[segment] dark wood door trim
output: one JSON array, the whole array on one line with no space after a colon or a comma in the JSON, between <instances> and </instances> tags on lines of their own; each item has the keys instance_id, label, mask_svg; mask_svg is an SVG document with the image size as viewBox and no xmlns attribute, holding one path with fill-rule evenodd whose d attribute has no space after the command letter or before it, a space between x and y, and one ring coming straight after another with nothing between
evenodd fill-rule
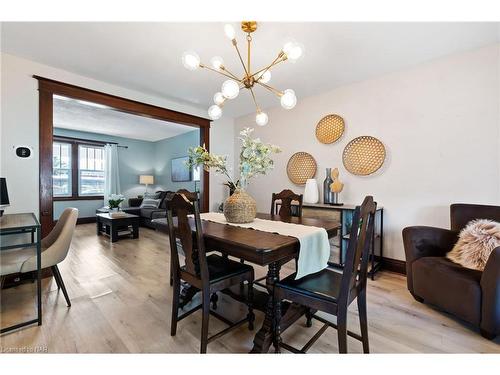
<instances>
[{"instance_id":1,"label":"dark wood door trim","mask_svg":"<svg viewBox=\"0 0 500 375\"><path fill-rule=\"evenodd\" d=\"M161 107L132 100L78 86L73 85L34 75L33 77L38 80L39 100L39 144L40 192L39 196L40 220L42 227L42 236L47 235L54 225L53 214L52 179L52 154L53 132L53 95L60 95L105 105L122 112L195 127L200 129L200 145L204 144L208 150L210 138L209 134L211 121L205 118ZM201 205L202 211L209 211L209 172L204 172L203 179Z\"/></svg>"},{"instance_id":2,"label":"dark wood door trim","mask_svg":"<svg viewBox=\"0 0 500 375\"><path fill-rule=\"evenodd\" d=\"M105 93L82 87L34 75L33 77L39 81L39 90L49 91L55 94L81 100L85 100L108 106L120 111L128 113L186 125L196 127L210 127L210 120L205 118L145 103Z\"/></svg>"},{"instance_id":3,"label":"dark wood door trim","mask_svg":"<svg viewBox=\"0 0 500 375\"><path fill-rule=\"evenodd\" d=\"M53 194L52 171L52 154L53 132L53 98L52 93L45 91L40 91L39 94L39 177L39 199L40 221L42 232L42 237L46 236L54 226L53 213Z\"/></svg>"}]
</instances>

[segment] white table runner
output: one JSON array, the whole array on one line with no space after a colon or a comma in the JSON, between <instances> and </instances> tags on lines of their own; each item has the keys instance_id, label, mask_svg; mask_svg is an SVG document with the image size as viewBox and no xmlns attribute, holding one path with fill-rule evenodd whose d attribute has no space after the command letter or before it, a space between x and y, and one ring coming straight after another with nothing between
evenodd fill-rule
<instances>
[{"instance_id":1,"label":"white table runner","mask_svg":"<svg viewBox=\"0 0 500 375\"><path fill-rule=\"evenodd\" d=\"M327 263L330 255L330 246L326 229L317 227L256 218L253 222L244 224L238 224L228 223L222 213L209 212L201 214L201 219L224 224L232 225L244 228L251 228L257 230L295 237L300 241L300 247L296 279L318 272L327 267Z\"/></svg>"}]
</instances>

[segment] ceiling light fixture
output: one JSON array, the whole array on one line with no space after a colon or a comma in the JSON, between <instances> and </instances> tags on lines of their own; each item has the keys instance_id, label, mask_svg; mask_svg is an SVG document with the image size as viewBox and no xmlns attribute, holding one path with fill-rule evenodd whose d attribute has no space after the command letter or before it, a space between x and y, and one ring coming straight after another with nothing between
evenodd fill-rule
<instances>
[{"instance_id":1,"label":"ceiling light fixture","mask_svg":"<svg viewBox=\"0 0 500 375\"><path fill-rule=\"evenodd\" d=\"M182 57L183 65L189 70L195 70L199 68L204 68L220 74L228 78L222 85L221 91L216 93L213 98L215 104L211 106L208 111L209 117L213 120L219 119L222 115L222 108L227 100L235 99L239 95L240 89L247 88L250 92L256 108L256 123L260 126L265 126L268 122L268 115L260 109L253 89L256 83L268 90L280 98L281 106L285 109L291 109L295 107L297 100L294 90L288 89L281 91L267 84L271 79L271 74L270 69L282 62L287 60L293 62L297 61L303 54L303 48L300 44L293 41L286 42L276 58L267 66L254 72L251 69L251 46L252 38L251 33L257 30L257 21L243 21L240 28L246 33L247 47L247 63L245 63L239 50L236 38L236 32L234 28L231 24L224 25L224 33L231 41L237 53L244 70L244 76L240 78L231 72L224 66L224 62L222 58L218 56L213 57L210 61L210 66L202 64L199 56L193 51L185 52Z\"/></svg>"}]
</instances>

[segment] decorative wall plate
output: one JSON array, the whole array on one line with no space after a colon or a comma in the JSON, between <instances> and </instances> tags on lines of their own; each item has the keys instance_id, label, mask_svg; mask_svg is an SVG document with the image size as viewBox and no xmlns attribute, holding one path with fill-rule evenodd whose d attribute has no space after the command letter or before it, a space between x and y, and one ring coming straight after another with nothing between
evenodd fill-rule
<instances>
[{"instance_id":1,"label":"decorative wall plate","mask_svg":"<svg viewBox=\"0 0 500 375\"><path fill-rule=\"evenodd\" d=\"M295 184L300 185L304 185L307 179L313 178L315 176L317 169L317 165L315 160L313 156L308 153L304 152L298 152L293 154L289 160L287 166L287 174L290 180Z\"/></svg>"},{"instance_id":2,"label":"decorative wall plate","mask_svg":"<svg viewBox=\"0 0 500 375\"><path fill-rule=\"evenodd\" d=\"M324 144L330 144L335 142L341 137L344 132L345 126L344 119L340 116L335 114L331 114L322 118L318 123L316 127L316 137L318 141Z\"/></svg>"},{"instance_id":3,"label":"decorative wall plate","mask_svg":"<svg viewBox=\"0 0 500 375\"><path fill-rule=\"evenodd\" d=\"M360 136L350 141L346 146L343 152L343 163L347 171L355 175L369 175L375 172L383 165L386 154L385 148L381 141L374 137L370 136Z\"/></svg>"}]
</instances>

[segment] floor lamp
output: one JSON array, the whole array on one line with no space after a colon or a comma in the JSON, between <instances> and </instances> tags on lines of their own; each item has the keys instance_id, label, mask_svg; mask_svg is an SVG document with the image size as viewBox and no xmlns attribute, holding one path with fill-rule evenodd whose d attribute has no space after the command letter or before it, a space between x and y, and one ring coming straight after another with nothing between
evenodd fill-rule
<instances>
[{"instance_id":1,"label":"floor lamp","mask_svg":"<svg viewBox=\"0 0 500 375\"><path fill-rule=\"evenodd\" d=\"M145 197L148 193L148 185L150 185L154 184L154 176L152 175L140 175L140 184L145 184L146 186L146 188Z\"/></svg>"}]
</instances>

